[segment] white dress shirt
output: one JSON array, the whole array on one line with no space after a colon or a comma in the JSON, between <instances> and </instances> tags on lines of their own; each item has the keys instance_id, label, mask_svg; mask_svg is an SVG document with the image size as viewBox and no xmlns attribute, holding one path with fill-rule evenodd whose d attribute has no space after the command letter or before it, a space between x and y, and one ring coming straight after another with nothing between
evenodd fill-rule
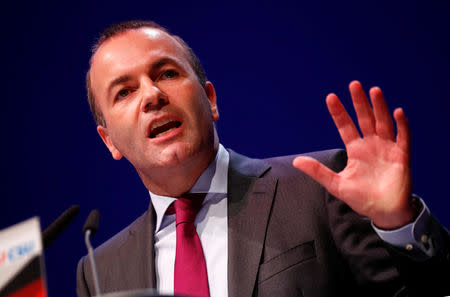
<instances>
[{"instance_id":1,"label":"white dress shirt","mask_svg":"<svg viewBox=\"0 0 450 297\"><path fill-rule=\"evenodd\" d=\"M208 193L205 198L194 223L202 245L207 269L210 297L228 297L227 264L228 259L227 214L227 188L229 155L222 145L220 145L215 159L202 174L189 193ZM155 250L156 288L160 294L174 294L174 269L176 246L176 237L175 214L165 215L167 208L177 198L157 195L150 192L151 200L156 213Z\"/></svg>"}]
</instances>

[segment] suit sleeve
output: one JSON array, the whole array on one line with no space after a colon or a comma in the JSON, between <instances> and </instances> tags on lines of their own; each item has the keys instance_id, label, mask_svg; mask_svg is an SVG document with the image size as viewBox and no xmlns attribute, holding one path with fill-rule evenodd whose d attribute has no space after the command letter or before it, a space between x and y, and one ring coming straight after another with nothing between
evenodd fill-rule
<instances>
[{"instance_id":1,"label":"suit sleeve","mask_svg":"<svg viewBox=\"0 0 450 297\"><path fill-rule=\"evenodd\" d=\"M424 260L416 257L414 250L409 251L403 248L399 248L388 245L388 250L393 257L402 278L404 279L409 296L446 296L450 295L450 236L447 230L442 226L438 224L437 220L433 220L433 224L437 224L432 229L437 230L434 235L440 243L433 256Z\"/></svg>"},{"instance_id":2,"label":"suit sleeve","mask_svg":"<svg viewBox=\"0 0 450 297\"><path fill-rule=\"evenodd\" d=\"M450 268L449 233L441 226L436 226L440 233L440 237L444 243L439 251L432 257L424 261L411 256L403 249L398 249L381 240L370 225L370 220L359 215L352 210L345 203L327 193L326 202L329 219L329 226L337 247L347 262L362 295L367 296L439 296L450 295ZM340 171L345 167L346 159L345 154L339 153L333 156L329 163L331 168L336 171Z\"/></svg>"}]
</instances>

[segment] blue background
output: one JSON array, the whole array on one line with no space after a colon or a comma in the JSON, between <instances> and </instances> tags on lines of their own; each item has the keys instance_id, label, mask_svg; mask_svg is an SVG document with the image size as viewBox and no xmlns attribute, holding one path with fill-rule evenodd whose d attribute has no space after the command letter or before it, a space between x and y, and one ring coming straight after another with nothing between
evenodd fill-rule
<instances>
[{"instance_id":1,"label":"blue background","mask_svg":"<svg viewBox=\"0 0 450 297\"><path fill-rule=\"evenodd\" d=\"M1 202L0 229L35 215L40 216L43 229L71 204L81 204L81 214L56 243L45 252L50 296L75 296L75 270L78 259L86 253L81 232L84 221L91 209L99 207L101 214L100 229L93 241L96 246L127 225L146 210L150 200L134 169L125 161L113 161L98 135L86 100L84 81L91 47L100 31L112 23L132 19L153 19L185 39L197 53L217 91L221 118L218 124L220 139L225 146L253 157L265 157L339 147L343 146L323 101L329 92L336 92L351 111L347 87L350 80L359 79L366 88L377 84L383 89L391 109L401 105L409 118L412 132L412 165L415 192L426 200L431 210L446 227L450 226L448 189L450 161L448 154L450 150L449 84L450 80L450 1L321 1L289 2L250 1L242 3L136 1L128 0L119 2L110 1L86 2L57 2L17 1L2 8L1 55L2 102L1 107Z\"/></svg>"}]
</instances>

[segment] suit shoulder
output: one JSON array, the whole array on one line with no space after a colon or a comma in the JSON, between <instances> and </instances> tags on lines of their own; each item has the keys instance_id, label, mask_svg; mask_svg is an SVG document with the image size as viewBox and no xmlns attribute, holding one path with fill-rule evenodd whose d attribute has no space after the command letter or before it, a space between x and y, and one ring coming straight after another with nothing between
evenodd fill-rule
<instances>
[{"instance_id":1,"label":"suit shoulder","mask_svg":"<svg viewBox=\"0 0 450 297\"><path fill-rule=\"evenodd\" d=\"M299 156L307 156L313 158L317 160L328 167L334 171L338 172L342 170L345 166L347 161L347 155L345 150L341 149L333 149L329 150L325 150L306 153L295 155L282 156L269 158L263 160L269 163L274 171L288 172L292 172L294 173L299 171L292 165L294 159Z\"/></svg>"}]
</instances>

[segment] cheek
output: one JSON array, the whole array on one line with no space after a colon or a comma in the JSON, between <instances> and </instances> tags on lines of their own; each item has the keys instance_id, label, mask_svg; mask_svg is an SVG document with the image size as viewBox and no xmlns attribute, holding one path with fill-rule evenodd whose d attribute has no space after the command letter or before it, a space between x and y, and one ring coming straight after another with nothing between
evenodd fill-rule
<instances>
[{"instance_id":1,"label":"cheek","mask_svg":"<svg viewBox=\"0 0 450 297\"><path fill-rule=\"evenodd\" d=\"M202 132L204 131L212 120L212 118L209 105L207 102L198 102L198 100L194 102L188 107L189 109L188 116L189 120L196 128L196 130L200 130Z\"/></svg>"},{"instance_id":2,"label":"cheek","mask_svg":"<svg viewBox=\"0 0 450 297\"><path fill-rule=\"evenodd\" d=\"M129 129L136 123L137 119L136 115L138 110L135 105L130 103L121 102L112 108L112 109L105 117L107 121L107 125L111 124L115 129L119 131L123 129Z\"/></svg>"},{"instance_id":3,"label":"cheek","mask_svg":"<svg viewBox=\"0 0 450 297\"><path fill-rule=\"evenodd\" d=\"M170 93L171 100L169 99L171 105L181 110L185 115L191 124L197 125L199 122L203 122L207 119L211 119L211 107L201 86L196 86L192 83L184 83L182 87L173 88Z\"/></svg>"},{"instance_id":4,"label":"cheek","mask_svg":"<svg viewBox=\"0 0 450 297\"><path fill-rule=\"evenodd\" d=\"M208 121L206 122L212 121L211 105L203 90L203 89L197 91L194 96L195 96L195 102L191 103L194 105L195 103L195 111L198 117L203 119L203 121Z\"/></svg>"},{"instance_id":5,"label":"cheek","mask_svg":"<svg viewBox=\"0 0 450 297\"><path fill-rule=\"evenodd\" d=\"M109 128L111 137L116 146L120 147L124 147L130 144L132 139L135 137L136 132L133 123L127 117L123 115L119 117L118 116L110 117L106 124Z\"/></svg>"}]
</instances>

